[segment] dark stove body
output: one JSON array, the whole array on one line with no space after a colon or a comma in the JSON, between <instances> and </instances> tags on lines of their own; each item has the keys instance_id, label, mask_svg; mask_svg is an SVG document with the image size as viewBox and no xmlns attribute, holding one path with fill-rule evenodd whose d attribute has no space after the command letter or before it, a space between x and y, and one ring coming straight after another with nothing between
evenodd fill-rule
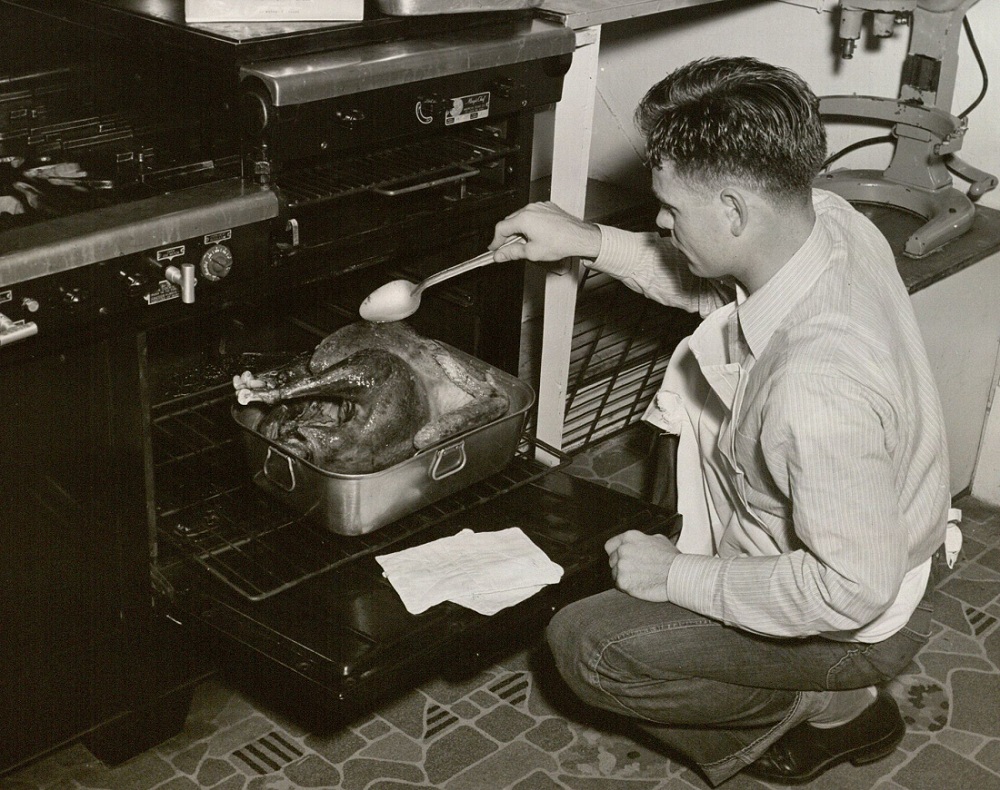
<instances>
[{"instance_id":1,"label":"dark stove body","mask_svg":"<svg viewBox=\"0 0 1000 790\"><path fill-rule=\"evenodd\" d=\"M503 473L364 537L342 537L314 529L257 490L244 466L230 407L232 374L285 360L356 317L361 298L383 282L400 276L417 279L483 250L497 220L528 200L533 113L558 99L573 35L521 13L416 19L374 18L332 26L187 28L178 2L2 0L0 9L0 221L0 452L0 560L3 578L0 773L80 736L101 757L115 762L166 738L182 725L194 683L224 663L261 688L279 678L280 693L339 720L438 671L459 671L538 627L562 603L608 583L600 545L623 528L667 529L668 514L537 464L528 445ZM520 526L567 571L562 583L490 619L448 603L411 617L379 572L374 555L470 528L483 530ZM414 326L516 374L523 282L519 266L492 266L470 274L426 297Z\"/></svg>"}]
</instances>

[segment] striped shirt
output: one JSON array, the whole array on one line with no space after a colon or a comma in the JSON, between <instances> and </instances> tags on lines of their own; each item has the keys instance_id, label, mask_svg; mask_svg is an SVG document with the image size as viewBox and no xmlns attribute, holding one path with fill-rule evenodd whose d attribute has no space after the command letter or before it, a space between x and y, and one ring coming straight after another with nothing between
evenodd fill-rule
<instances>
[{"instance_id":1,"label":"striped shirt","mask_svg":"<svg viewBox=\"0 0 1000 790\"><path fill-rule=\"evenodd\" d=\"M703 461L703 478L712 498L723 504L723 529L714 556L681 554L671 564L666 587L671 602L747 630L775 636L823 636L869 642L884 639L903 625L924 592L931 556L943 541L950 498L946 442L940 402L910 300L886 240L868 220L837 195L815 191L816 224L805 244L766 284L746 299L733 301L732 291L692 276L680 254L653 234L634 234L604 226L601 254L591 265L657 301L708 316L689 342L721 416L716 453Z\"/></svg>"}]
</instances>

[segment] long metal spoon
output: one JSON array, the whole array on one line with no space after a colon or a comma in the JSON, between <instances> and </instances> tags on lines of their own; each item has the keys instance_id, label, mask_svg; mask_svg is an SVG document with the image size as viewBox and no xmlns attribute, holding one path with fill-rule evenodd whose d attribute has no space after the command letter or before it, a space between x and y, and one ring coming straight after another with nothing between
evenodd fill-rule
<instances>
[{"instance_id":1,"label":"long metal spoon","mask_svg":"<svg viewBox=\"0 0 1000 790\"><path fill-rule=\"evenodd\" d=\"M361 317L369 321L381 323L402 320L411 316L417 311L420 305L422 292L427 288L474 269L493 263L494 251L488 251L475 257L435 273L418 283L402 279L390 281L375 290L364 299L359 310ZM516 235L505 241L501 247L525 240L522 236Z\"/></svg>"}]
</instances>

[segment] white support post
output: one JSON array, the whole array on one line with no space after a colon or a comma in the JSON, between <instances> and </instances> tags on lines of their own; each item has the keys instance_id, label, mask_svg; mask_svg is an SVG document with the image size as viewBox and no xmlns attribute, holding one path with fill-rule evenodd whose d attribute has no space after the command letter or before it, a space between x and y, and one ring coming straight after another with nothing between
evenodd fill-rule
<instances>
[{"instance_id":1,"label":"white support post","mask_svg":"<svg viewBox=\"0 0 1000 790\"><path fill-rule=\"evenodd\" d=\"M565 78L562 98L555 109L553 155L550 200L568 212L579 217L584 216L598 69L600 26L576 30L576 47L572 64ZM570 260L568 269L552 270L545 274L543 331L538 399L537 438L557 449L561 448L576 299L583 268L578 260ZM539 460L552 463L557 460L547 453L539 452Z\"/></svg>"}]
</instances>

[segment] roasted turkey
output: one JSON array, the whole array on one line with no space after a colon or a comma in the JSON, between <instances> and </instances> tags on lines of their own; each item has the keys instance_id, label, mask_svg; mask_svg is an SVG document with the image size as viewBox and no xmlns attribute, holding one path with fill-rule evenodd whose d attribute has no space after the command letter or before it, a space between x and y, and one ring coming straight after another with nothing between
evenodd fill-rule
<instances>
[{"instance_id":1,"label":"roasted turkey","mask_svg":"<svg viewBox=\"0 0 1000 790\"><path fill-rule=\"evenodd\" d=\"M233 379L239 404L261 403L269 407L255 427L258 432L298 456L328 471L347 474L369 473L391 466L428 447L500 417L509 410L509 398L486 364L469 357L458 357L440 343L420 335L403 322L377 323L363 321L348 325L324 338L309 358L285 368L258 375L247 371Z\"/></svg>"}]
</instances>

